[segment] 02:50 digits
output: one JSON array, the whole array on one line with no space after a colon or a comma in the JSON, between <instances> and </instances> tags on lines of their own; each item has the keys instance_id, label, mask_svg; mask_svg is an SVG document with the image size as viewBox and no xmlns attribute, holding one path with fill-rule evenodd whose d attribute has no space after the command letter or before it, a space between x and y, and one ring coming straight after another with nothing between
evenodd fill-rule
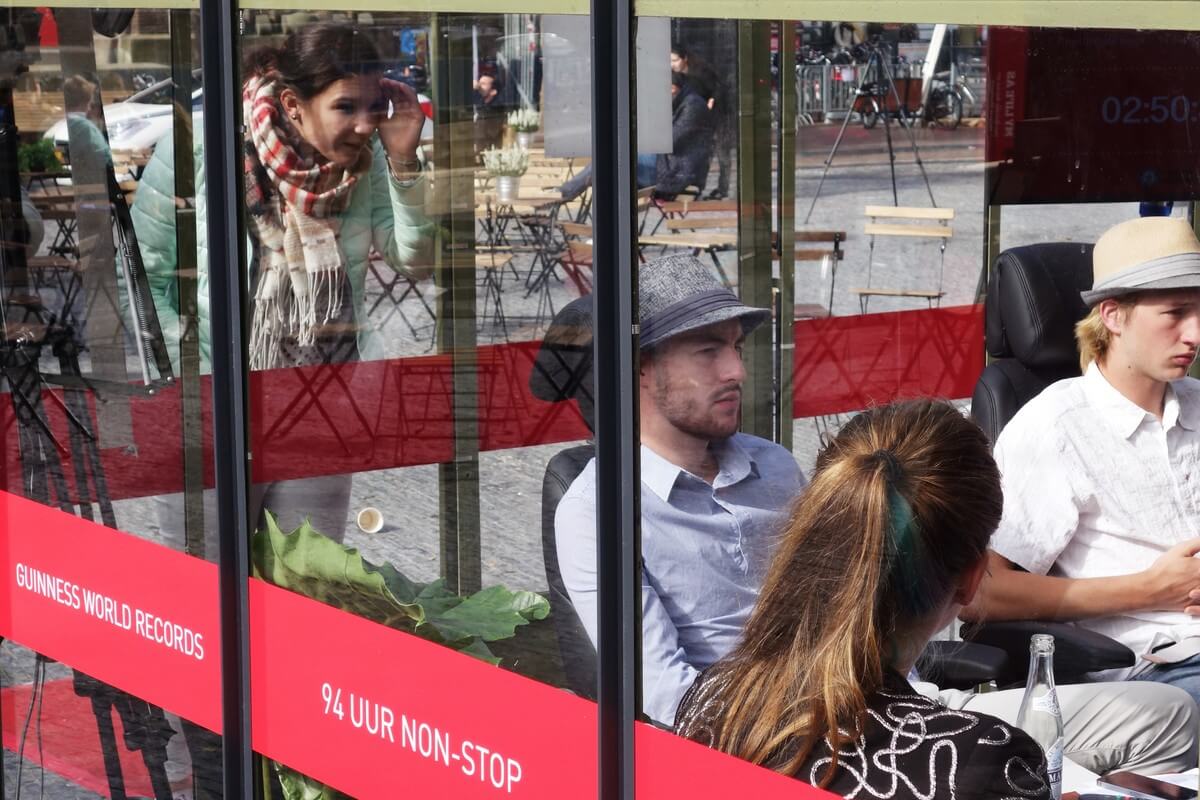
<instances>
[{"instance_id":1,"label":"02:50 digits","mask_svg":"<svg viewBox=\"0 0 1200 800\"><path fill-rule=\"evenodd\" d=\"M1193 100L1183 95L1162 95L1149 98L1137 96L1108 96L1103 99L1100 110L1102 121L1107 124L1158 124L1200 122L1200 101Z\"/></svg>"}]
</instances>

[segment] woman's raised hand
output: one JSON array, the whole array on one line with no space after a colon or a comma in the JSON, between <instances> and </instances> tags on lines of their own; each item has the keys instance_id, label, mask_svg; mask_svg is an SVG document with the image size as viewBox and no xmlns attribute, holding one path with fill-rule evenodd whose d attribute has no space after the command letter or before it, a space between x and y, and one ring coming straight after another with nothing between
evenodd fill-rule
<instances>
[{"instance_id":1,"label":"woman's raised hand","mask_svg":"<svg viewBox=\"0 0 1200 800\"><path fill-rule=\"evenodd\" d=\"M411 162L417 160L416 152L425 118L415 91L405 83L387 78L380 78L380 86L384 98L391 107L390 115L385 112L380 122L378 129L381 142L389 158L394 161Z\"/></svg>"}]
</instances>

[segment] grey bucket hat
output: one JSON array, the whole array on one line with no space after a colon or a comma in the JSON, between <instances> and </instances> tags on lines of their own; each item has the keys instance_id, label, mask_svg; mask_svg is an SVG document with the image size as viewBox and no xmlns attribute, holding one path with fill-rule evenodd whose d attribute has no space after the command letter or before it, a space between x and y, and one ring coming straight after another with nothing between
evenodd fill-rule
<instances>
[{"instance_id":1,"label":"grey bucket hat","mask_svg":"<svg viewBox=\"0 0 1200 800\"><path fill-rule=\"evenodd\" d=\"M671 337L699 328L732 319L740 319L745 333L749 333L770 317L771 310L744 305L733 291L724 285L708 268L692 255L682 254L659 258L642 264L639 270L639 309L640 345L642 349L652 347Z\"/></svg>"}]
</instances>

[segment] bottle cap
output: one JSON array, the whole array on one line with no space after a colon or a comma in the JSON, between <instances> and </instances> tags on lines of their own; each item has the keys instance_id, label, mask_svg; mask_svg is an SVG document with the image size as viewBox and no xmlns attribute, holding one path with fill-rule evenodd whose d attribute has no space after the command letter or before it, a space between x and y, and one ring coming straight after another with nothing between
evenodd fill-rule
<instances>
[{"instance_id":1,"label":"bottle cap","mask_svg":"<svg viewBox=\"0 0 1200 800\"><path fill-rule=\"evenodd\" d=\"M1054 651L1054 636L1047 634L1036 634L1031 637L1030 644L1030 652L1036 654L1045 653L1052 654Z\"/></svg>"}]
</instances>

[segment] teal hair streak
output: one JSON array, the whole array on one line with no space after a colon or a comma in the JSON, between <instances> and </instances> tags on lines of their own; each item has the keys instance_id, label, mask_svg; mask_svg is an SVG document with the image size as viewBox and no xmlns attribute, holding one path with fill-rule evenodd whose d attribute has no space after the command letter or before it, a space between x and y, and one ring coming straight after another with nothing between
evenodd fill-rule
<instances>
[{"instance_id":1,"label":"teal hair streak","mask_svg":"<svg viewBox=\"0 0 1200 800\"><path fill-rule=\"evenodd\" d=\"M919 568L919 528L909 502L894 486L888 486L889 519L888 544L890 571L893 581L906 608L917 614L925 613L927 600L920 591Z\"/></svg>"}]
</instances>

